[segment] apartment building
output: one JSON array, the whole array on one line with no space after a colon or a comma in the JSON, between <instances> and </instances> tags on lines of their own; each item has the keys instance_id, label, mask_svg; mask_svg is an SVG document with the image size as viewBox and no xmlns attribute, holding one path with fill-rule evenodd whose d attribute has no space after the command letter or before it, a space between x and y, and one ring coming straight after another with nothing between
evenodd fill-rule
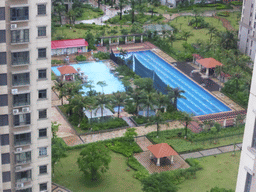
<instances>
[{"instance_id":1,"label":"apartment building","mask_svg":"<svg viewBox=\"0 0 256 192\"><path fill-rule=\"evenodd\" d=\"M30 192L51 191L51 123L50 119L51 97L51 0L0 0L0 146L0 192Z\"/></svg>"},{"instance_id":2,"label":"apartment building","mask_svg":"<svg viewBox=\"0 0 256 192\"><path fill-rule=\"evenodd\" d=\"M256 50L256 36L255 32L256 26L256 4L255 0L244 0L243 3L241 20L240 22L238 38L239 38L238 46L240 51L245 54L247 55L254 61Z\"/></svg>"},{"instance_id":3,"label":"apartment building","mask_svg":"<svg viewBox=\"0 0 256 192\"><path fill-rule=\"evenodd\" d=\"M243 142L240 161L239 169L236 188L236 192L255 192L256 190L256 135L256 65L254 65L251 87L248 106L247 113Z\"/></svg>"}]
</instances>

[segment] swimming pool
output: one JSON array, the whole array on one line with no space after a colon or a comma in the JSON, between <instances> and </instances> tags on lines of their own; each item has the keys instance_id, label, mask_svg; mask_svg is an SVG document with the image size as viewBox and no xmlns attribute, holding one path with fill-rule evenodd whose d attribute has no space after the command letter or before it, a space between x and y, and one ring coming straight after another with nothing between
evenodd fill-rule
<instances>
[{"instance_id":1,"label":"swimming pool","mask_svg":"<svg viewBox=\"0 0 256 192\"><path fill-rule=\"evenodd\" d=\"M170 65L151 51L141 51L137 52L130 52L127 57L132 54L147 68L154 71L161 79L165 84L169 85L173 88L179 87L180 89L185 91L184 95L187 99L178 99L177 105L179 110L188 112L198 116L199 115L203 115L216 113L221 112L230 111L231 109L197 84L193 81Z\"/></svg>"},{"instance_id":2,"label":"swimming pool","mask_svg":"<svg viewBox=\"0 0 256 192\"><path fill-rule=\"evenodd\" d=\"M98 81L105 81L107 85L106 87L103 87L104 93L107 94L111 94L114 92L120 91L121 92L125 91L125 89L121 81L111 73L108 67L103 62L99 61L100 62L89 62L78 64L72 64L71 66L75 68L77 71L77 68L80 68L84 73L84 74L88 76L88 80L92 80L94 83L92 84L96 87L92 88L98 92L102 92L102 88L98 85L97 84ZM56 69L60 66L56 67L53 67L51 68L54 73L58 76L60 76L60 73L58 69ZM85 92L89 91L89 88L86 88L84 85L83 87L83 91Z\"/></svg>"}]
</instances>

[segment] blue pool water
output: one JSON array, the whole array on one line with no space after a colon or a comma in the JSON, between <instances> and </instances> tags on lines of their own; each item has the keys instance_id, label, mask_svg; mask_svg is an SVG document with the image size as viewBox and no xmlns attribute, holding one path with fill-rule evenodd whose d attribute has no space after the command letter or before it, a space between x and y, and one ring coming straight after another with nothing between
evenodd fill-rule
<instances>
[{"instance_id":1,"label":"blue pool water","mask_svg":"<svg viewBox=\"0 0 256 192\"><path fill-rule=\"evenodd\" d=\"M98 92L102 92L102 88L98 85L97 84L98 81L105 81L107 85L108 86L103 87L104 93L107 94L111 94L114 92L121 91L121 92L125 91L125 89L121 81L111 73L108 67L102 62L87 62L89 63L76 64L70 65L73 66L77 71L77 68L80 68L84 73L84 74L88 76L88 80L92 80L94 83L92 84L96 87L92 88ZM60 76L60 73L58 69L57 68L59 67L51 67L52 71L58 76ZM89 91L89 88L86 88L84 85L83 87L83 91L85 92Z\"/></svg>"},{"instance_id":2,"label":"blue pool water","mask_svg":"<svg viewBox=\"0 0 256 192\"><path fill-rule=\"evenodd\" d=\"M152 52L150 51L141 51L137 52L129 53L128 58L130 54L134 54L141 63L146 67L154 71L162 80L166 84L173 88L179 87L180 89L185 91L184 95L187 99L178 99L177 105L179 110L189 112L187 113L192 113L196 115L201 115L210 114L232 110L208 92L202 88L196 83L192 81L187 77L166 62Z\"/></svg>"}]
</instances>

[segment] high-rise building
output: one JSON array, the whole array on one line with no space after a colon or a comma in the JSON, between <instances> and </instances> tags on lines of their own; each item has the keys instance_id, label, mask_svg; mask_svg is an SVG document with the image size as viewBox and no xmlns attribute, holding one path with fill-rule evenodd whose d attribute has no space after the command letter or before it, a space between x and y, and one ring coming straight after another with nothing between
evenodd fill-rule
<instances>
[{"instance_id":1,"label":"high-rise building","mask_svg":"<svg viewBox=\"0 0 256 192\"><path fill-rule=\"evenodd\" d=\"M247 55L254 61L255 57L256 49L256 36L255 32L256 28L256 4L255 0L244 0L243 3L242 10L242 14L239 28L239 32L238 36L239 40L238 44L239 50L243 53Z\"/></svg>"},{"instance_id":2,"label":"high-rise building","mask_svg":"<svg viewBox=\"0 0 256 192\"><path fill-rule=\"evenodd\" d=\"M51 99L51 0L0 0L0 192L30 192L51 191L51 123L50 119Z\"/></svg>"},{"instance_id":3,"label":"high-rise building","mask_svg":"<svg viewBox=\"0 0 256 192\"><path fill-rule=\"evenodd\" d=\"M236 188L236 192L255 192L256 190L256 135L256 66L254 63L254 68L253 73L250 93L248 106L247 113L245 128L242 148L240 162L238 175Z\"/></svg>"}]
</instances>

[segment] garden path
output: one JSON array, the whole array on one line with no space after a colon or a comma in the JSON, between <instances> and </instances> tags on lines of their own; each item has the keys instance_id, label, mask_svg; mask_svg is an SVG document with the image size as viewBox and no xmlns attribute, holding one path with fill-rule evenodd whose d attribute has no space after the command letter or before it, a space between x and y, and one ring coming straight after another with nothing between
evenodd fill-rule
<instances>
[{"instance_id":1,"label":"garden path","mask_svg":"<svg viewBox=\"0 0 256 192\"><path fill-rule=\"evenodd\" d=\"M70 190L66 189L66 188L54 183L52 183L52 192L72 192Z\"/></svg>"},{"instance_id":2,"label":"garden path","mask_svg":"<svg viewBox=\"0 0 256 192\"><path fill-rule=\"evenodd\" d=\"M225 28L229 31L235 31L235 30L227 19L220 17L216 16L213 18L219 19L222 23Z\"/></svg>"}]
</instances>

